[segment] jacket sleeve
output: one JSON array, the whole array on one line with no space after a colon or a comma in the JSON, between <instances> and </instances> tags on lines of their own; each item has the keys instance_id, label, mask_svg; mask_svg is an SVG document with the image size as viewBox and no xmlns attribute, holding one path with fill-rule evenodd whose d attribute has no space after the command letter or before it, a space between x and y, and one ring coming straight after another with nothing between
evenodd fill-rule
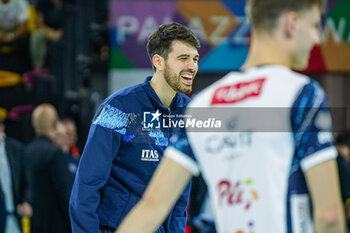
<instances>
[{"instance_id":1,"label":"jacket sleeve","mask_svg":"<svg viewBox=\"0 0 350 233\"><path fill-rule=\"evenodd\" d=\"M100 190L107 181L112 167L112 162L119 149L121 138L126 129L127 122L126 115L120 110L107 104L102 104L93 120L88 137L76 175L71 195L69 207L72 229L73 233L99 233L99 222L97 213L100 200Z\"/></svg>"},{"instance_id":2,"label":"jacket sleeve","mask_svg":"<svg viewBox=\"0 0 350 233\"><path fill-rule=\"evenodd\" d=\"M187 213L187 207L189 199L191 188L191 182L189 182L189 183L182 194L181 195L178 201L176 202L171 215L170 225L169 226L168 233L184 233L186 227L188 214Z\"/></svg>"}]
</instances>

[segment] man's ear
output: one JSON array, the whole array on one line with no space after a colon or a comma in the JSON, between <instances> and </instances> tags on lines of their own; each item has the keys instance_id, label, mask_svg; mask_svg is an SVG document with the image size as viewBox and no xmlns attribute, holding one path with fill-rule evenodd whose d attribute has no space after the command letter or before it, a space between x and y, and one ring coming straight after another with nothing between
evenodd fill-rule
<instances>
[{"instance_id":1,"label":"man's ear","mask_svg":"<svg viewBox=\"0 0 350 233\"><path fill-rule=\"evenodd\" d=\"M154 66L155 66L157 71L162 71L164 70L165 62L164 58L161 56L157 54L155 54L152 58L152 62Z\"/></svg>"},{"instance_id":2,"label":"man's ear","mask_svg":"<svg viewBox=\"0 0 350 233\"><path fill-rule=\"evenodd\" d=\"M287 38L289 39L294 37L296 29L296 25L298 17L298 14L295 12L289 12L284 15L284 31Z\"/></svg>"}]
</instances>

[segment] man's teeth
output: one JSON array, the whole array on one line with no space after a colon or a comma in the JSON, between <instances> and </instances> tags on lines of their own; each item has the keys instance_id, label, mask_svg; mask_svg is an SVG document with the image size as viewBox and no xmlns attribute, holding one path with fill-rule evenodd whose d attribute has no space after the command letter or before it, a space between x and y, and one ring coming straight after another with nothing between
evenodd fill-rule
<instances>
[{"instance_id":1,"label":"man's teeth","mask_svg":"<svg viewBox=\"0 0 350 233\"><path fill-rule=\"evenodd\" d=\"M192 79L192 76L188 75L182 75L182 77L188 79Z\"/></svg>"}]
</instances>

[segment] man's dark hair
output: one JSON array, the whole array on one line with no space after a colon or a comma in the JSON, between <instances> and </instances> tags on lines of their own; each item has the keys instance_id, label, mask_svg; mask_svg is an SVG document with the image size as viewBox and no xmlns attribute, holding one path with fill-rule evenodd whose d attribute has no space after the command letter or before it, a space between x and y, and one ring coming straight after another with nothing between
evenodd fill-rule
<instances>
[{"instance_id":1,"label":"man's dark hair","mask_svg":"<svg viewBox=\"0 0 350 233\"><path fill-rule=\"evenodd\" d=\"M249 16L250 22L253 28L259 30L264 30L268 31L274 29L277 23L278 18L284 13L288 11L292 11L299 12L310 9L314 6L318 6L320 10L323 10L326 0L266 0L249 0L247 4L247 15Z\"/></svg>"},{"instance_id":2,"label":"man's dark hair","mask_svg":"<svg viewBox=\"0 0 350 233\"><path fill-rule=\"evenodd\" d=\"M147 46L148 55L152 63L152 57L156 54L162 56L165 60L168 58L168 54L170 53L172 48L171 46L173 41L177 40L182 41L189 44L197 49L201 48L200 47L200 43L198 39L194 33L188 28L176 22L171 23L162 25L155 31L149 36ZM156 70L156 69L153 65L153 69Z\"/></svg>"}]
</instances>

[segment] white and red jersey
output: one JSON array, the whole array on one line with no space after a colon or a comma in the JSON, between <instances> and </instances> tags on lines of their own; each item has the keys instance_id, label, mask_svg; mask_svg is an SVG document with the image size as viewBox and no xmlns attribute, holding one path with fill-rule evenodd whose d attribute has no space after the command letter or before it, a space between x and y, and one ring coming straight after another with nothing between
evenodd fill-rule
<instances>
[{"instance_id":1,"label":"white and red jersey","mask_svg":"<svg viewBox=\"0 0 350 233\"><path fill-rule=\"evenodd\" d=\"M165 151L166 155L180 164L196 175L201 172L207 184L215 217L217 232L225 233L313 233L311 201L303 173L308 169L320 163L337 157L336 148L332 145L331 118L324 93L317 83L304 76L279 65L267 65L260 67L254 67L242 72L232 72L227 75L198 94L188 106L187 114L197 108L210 108L219 111L223 108L228 108L226 121L234 119L234 124L232 131L218 132L196 132L188 130L174 138L174 144ZM270 120L265 116L249 115L241 110L246 108L270 111L274 111ZM265 125L278 126L270 131L261 126ZM224 127L231 122L223 122Z\"/></svg>"}]
</instances>

